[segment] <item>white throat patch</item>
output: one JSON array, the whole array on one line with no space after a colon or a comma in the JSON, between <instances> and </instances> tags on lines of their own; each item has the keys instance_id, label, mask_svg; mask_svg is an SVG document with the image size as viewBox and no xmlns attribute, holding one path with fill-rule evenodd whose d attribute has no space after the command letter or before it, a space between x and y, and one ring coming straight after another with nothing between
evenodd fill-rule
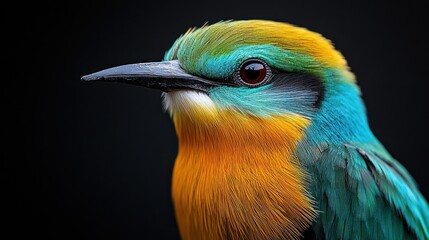
<instances>
[{"instance_id":1,"label":"white throat patch","mask_svg":"<svg viewBox=\"0 0 429 240\"><path fill-rule=\"evenodd\" d=\"M177 90L179 91L174 91L162 94L163 100L163 104L164 108L171 114L180 112L184 113L189 114L197 109L202 110L210 111L211 112L215 110L216 106L212 99L205 93L200 91L190 90Z\"/></svg>"}]
</instances>

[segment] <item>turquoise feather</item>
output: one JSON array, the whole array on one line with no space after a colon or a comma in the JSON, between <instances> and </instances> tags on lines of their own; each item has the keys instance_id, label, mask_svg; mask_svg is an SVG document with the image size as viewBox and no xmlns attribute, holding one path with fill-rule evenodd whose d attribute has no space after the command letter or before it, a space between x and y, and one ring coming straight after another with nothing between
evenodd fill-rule
<instances>
[{"instance_id":1,"label":"turquoise feather","mask_svg":"<svg viewBox=\"0 0 429 240\"><path fill-rule=\"evenodd\" d=\"M359 96L359 90L356 85L346 83L337 79L328 82L343 82L328 87L324 101L318 113L306 133L306 138L300 142L297 155L312 177L311 184L311 192L317 201L320 214L313 227L320 239L429 239L429 208L427 202L418 190L416 184L405 168L392 158L371 132L367 122L364 105Z\"/></svg>"}]
</instances>

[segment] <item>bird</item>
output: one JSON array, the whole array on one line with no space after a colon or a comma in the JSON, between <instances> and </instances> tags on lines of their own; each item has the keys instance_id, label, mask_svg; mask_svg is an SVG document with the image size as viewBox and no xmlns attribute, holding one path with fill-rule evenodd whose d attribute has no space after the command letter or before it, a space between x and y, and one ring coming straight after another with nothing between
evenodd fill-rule
<instances>
[{"instance_id":1,"label":"bird","mask_svg":"<svg viewBox=\"0 0 429 240\"><path fill-rule=\"evenodd\" d=\"M228 20L191 28L179 37L165 54L163 61L129 64L106 69L81 77L85 81L119 82L161 90L164 107L173 120L178 140L178 151L172 174L172 199L181 239L260 239L301 239L306 231L312 231L317 239L429 239L429 207L415 181L403 165L393 158L372 132L368 123L365 106L355 77L342 54L333 46L332 42L320 34L292 24L267 20Z\"/></svg>"}]
</instances>

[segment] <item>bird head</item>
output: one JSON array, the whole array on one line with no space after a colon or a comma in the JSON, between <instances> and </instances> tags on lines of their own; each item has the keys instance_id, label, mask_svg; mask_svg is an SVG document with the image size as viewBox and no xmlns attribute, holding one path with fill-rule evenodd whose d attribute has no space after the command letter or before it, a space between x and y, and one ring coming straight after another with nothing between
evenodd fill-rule
<instances>
[{"instance_id":1,"label":"bird head","mask_svg":"<svg viewBox=\"0 0 429 240\"><path fill-rule=\"evenodd\" d=\"M213 117L216 121L216 115L226 111L239 117L255 117L266 118L274 116L297 116L311 120L323 103L326 91L330 86L343 83L354 84L354 77L348 69L346 62L340 53L334 49L330 42L318 34L289 24L258 20L248 21L225 21L197 29L193 28L180 37L166 53L163 62L131 64L105 70L83 77L83 80L98 80L122 82L163 90L164 104L173 117L190 117L194 122L201 118Z\"/></svg>"},{"instance_id":2,"label":"bird head","mask_svg":"<svg viewBox=\"0 0 429 240\"><path fill-rule=\"evenodd\" d=\"M207 236L194 229L203 229L209 234L217 233L214 239L231 234L247 239L243 229L255 229L247 236L257 236L262 233L274 236L296 236L309 225L316 214L307 186L307 175L297 149L304 141L307 147L314 143L340 141L345 138L349 140L363 135L355 131L367 131L364 107L359 96L359 90L343 56L332 46L331 42L317 33L288 24L261 20L243 21L225 21L197 29L193 28L178 38L171 48L166 53L163 62L131 64L108 69L83 77L83 80L97 80L123 82L162 90L165 107L173 118L179 140L179 151L173 178L173 195L182 236ZM211 212L218 219L230 219L237 232L225 234L227 227L218 228L219 220L213 220L212 226L206 212ZM185 201L195 203L199 210L193 215L201 217L201 221L190 220L187 213L196 209L185 205ZM256 208L266 209L279 208L272 213L259 213ZM222 207L212 208L212 203L217 202ZM189 192L188 187L201 194L197 195ZM225 197L222 192L235 193ZM311 153L311 148L306 147L306 152ZM253 228L248 228L254 224L259 224Z\"/></svg>"},{"instance_id":3,"label":"bird head","mask_svg":"<svg viewBox=\"0 0 429 240\"><path fill-rule=\"evenodd\" d=\"M303 28L284 23L260 20L249 20L245 21L226 21L203 27L190 29L176 40L172 47L166 53L163 62L131 64L108 69L82 77L83 81L97 80L121 82L163 90L164 107L169 111L179 129L183 122L200 126L208 126L215 131L213 124L242 124L251 119L266 120L276 118L284 118L297 120L291 122L295 125L304 124L299 128L307 128L315 119L318 133L306 138L310 141L340 140L357 136L352 129L366 129L365 111L359 96L359 90L343 56L333 46L330 41L318 34ZM338 133L338 126L342 129L344 133Z\"/></svg>"}]
</instances>

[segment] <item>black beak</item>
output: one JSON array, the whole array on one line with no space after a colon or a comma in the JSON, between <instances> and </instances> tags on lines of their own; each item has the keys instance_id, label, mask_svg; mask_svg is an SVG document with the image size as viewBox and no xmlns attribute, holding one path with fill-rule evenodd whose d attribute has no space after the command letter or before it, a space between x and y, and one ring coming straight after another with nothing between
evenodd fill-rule
<instances>
[{"instance_id":1,"label":"black beak","mask_svg":"<svg viewBox=\"0 0 429 240\"><path fill-rule=\"evenodd\" d=\"M219 84L197 76L194 76L184 71L180 66L177 60L172 61L156 62L132 64L125 65L111 68L81 77L81 80L86 81L97 81L116 82L120 82L152 88L158 89L166 92L179 89L193 89L202 91L206 91L211 87Z\"/></svg>"}]
</instances>

